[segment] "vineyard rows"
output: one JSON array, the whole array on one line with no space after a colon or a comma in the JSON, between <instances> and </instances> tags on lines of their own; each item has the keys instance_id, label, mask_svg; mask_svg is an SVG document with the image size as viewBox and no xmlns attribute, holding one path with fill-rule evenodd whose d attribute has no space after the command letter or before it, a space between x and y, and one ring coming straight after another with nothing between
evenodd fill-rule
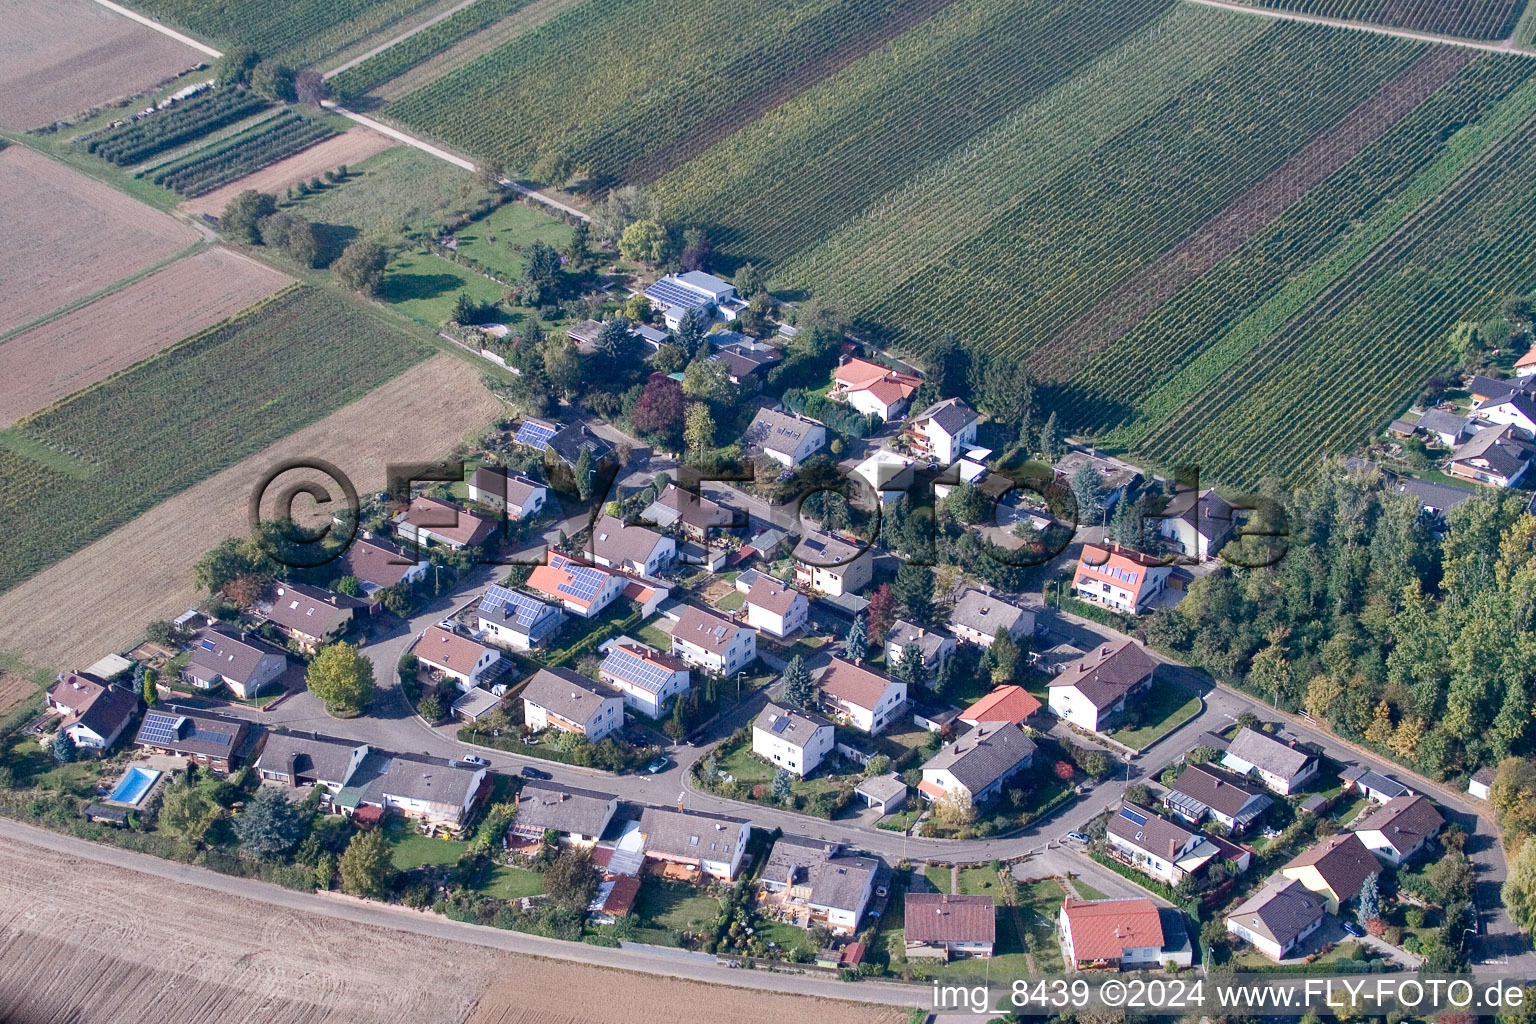
<instances>
[{"instance_id":1,"label":"vineyard rows","mask_svg":"<svg viewBox=\"0 0 1536 1024\"><path fill-rule=\"evenodd\" d=\"M1325 17L1375 23L1395 27L1478 40L1498 40L1510 36L1520 16L1525 0L1246 0L1259 6Z\"/></svg>"},{"instance_id":2,"label":"vineyard rows","mask_svg":"<svg viewBox=\"0 0 1536 1024\"><path fill-rule=\"evenodd\" d=\"M243 177L263 167L299 152L335 134L334 129L309 118L285 110L282 115L262 125L255 131L238 136L220 145L154 171L151 181L189 197L198 196Z\"/></svg>"},{"instance_id":3,"label":"vineyard rows","mask_svg":"<svg viewBox=\"0 0 1536 1024\"><path fill-rule=\"evenodd\" d=\"M89 137L83 144L87 151L119 166L130 166L241 120L269 105L267 100L241 88L227 87L206 90L190 98L115 129Z\"/></svg>"},{"instance_id":4,"label":"vineyard rows","mask_svg":"<svg viewBox=\"0 0 1536 1024\"><path fill-rule=\"evenodd\" d=\"M332 93L344 99L364 95L383 82L388 81L527 5L530 0L476 0L472 4L328 80Z\"/></svg>"},{"instance_id":5,"label":"vineyard rows","mask_svg":"<svg viewBox=\"0 0 1536 1024\"><path fill-rule=\"evenodd\" d=\"M299 68L314 65L377 32L397 26L434 5L437 0L284 0L280 3L224 0L132 0L130 6L224 49L246 45L264 58Z\"/></svg>"},{"instance_id":6,"label":"vineyard rows","mask_svg":"<svg viewBox=\"0 0 1536 1024\"><path fill-rule=\"evenodd\" d=\"M395 119L515 173L527 173L542 165L566 164L602 179L620 179L638 162L689 143L695 136L737 127L733 118L756 101L768 103L785 80L805 79L849 48L880 37L888 25L937 0L702 0L683 15L667 0L591 0L565 11L543 25L385 107Z\"/></svg>"},{"instance_id":7,"label":"vineyard rows","mask_svg":"<svg viewBox=\"0 0 1536 1024\"><path fill-rule=\"evenodd\" d=\"M9 556L0 565L0 590L7 589L161 501L350 402L424 358L429 350L386 322L325 291L298 286L40 414L6 434L19 434L14 443L0 437L0 519L7 523ZM38 445L50 455L35 460L19 453Z\"/></svg>"}]
</instances>

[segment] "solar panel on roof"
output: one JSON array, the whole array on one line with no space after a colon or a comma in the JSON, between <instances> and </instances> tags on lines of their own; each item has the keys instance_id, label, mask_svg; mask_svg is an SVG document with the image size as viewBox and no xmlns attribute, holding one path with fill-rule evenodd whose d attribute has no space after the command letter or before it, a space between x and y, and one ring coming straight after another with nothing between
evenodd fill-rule
<instances>
[{"instance_id":1,"label":"solar panel on roof","mask_svg":"<svg viewBox=\"0 0 1536 1024\"><path fill-rule=\"evenodd\" d=\"M790 724L788 716L779 716L772 724L772 731L775 733L782 733Z\"/></svg>"},{"instance_id":2,"label":"solar panel on roof","mask_svg":"<svg viewBox=\"0 0 1536 1024\"><path fill-rule=\"evenodd\" d=\"M203 638L200 644L201 648L206 651L213 651L217 645L215 641L210 638Z\"/></svg>"},{"instance_id":3,"label":"solar panel on roof","mask_svg":"<svg viewBox=\"0 0 1536 1024\"><path fill-rule=\"evenodd\" d=\"M179 716L174 716L161 712L152 711L147 713L139 734L141 741L153 744L167 744L176 739L180 723L184 720Z\"/></svg>"},{"instance_id":4,"label":"solar panel on roof","mask_svg":"<svg viewBox=\"0 0 1536 1024\"><path fill-rule=\"evenodd\" d=\"M546 449L549 441L558 431L557 427L544 423L525 419L514 436L515 442L527 445L541 451Z\"/></svg>"},{"instance_id":5,"label":"solar panel on roof","mask_svg":"<svg viewBox=\"0 0 1536 1024\"><path fill-rule=\"evenodd\" d=\"M644 290L647 296L666 305L688 308L701 308L712 301L706 296L668 280L660 280Z\"/></svg>"},{"instance_id":6,"label":"solar panel on roof","mask_svg":"<svg viewBox=\"0 0 1536 1024\"><path fill-rule=\"evenodd\" d=\"M1131 821L1138 826L1144 826L1147 822L1146 816L1129 808L1121 808L1120 815L1124 818Z\"/></svg>"}]
</instances>

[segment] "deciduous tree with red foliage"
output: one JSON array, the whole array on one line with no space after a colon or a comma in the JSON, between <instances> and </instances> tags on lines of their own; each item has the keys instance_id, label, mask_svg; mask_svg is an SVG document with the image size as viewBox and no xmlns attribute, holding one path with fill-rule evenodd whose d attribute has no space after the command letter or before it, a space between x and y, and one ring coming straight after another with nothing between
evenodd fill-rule
<instances>
[{"instance_id":1,"label":"deciduous tree with red foliage","mask_svg":"<svg viewBox=\"0 0 1536 1024\"><path fill-rule=\"evenodd\" d=\"M866 611L868 626L868 635L883 643L884 637L894 622L896 611L896 601L890 584L884 582L871 594Z\"/></svg>"},{"instance_id":2,"label":"deciduous tree with red foliage","mask_svg":"<svg viewBox=\"0 0 1536 1024\"><path fill-rule=\"evenodd\" d=\"M631 415L631 423L635 430L642 434L660 434L675 442L680 432L684 421L685 399L681 384L662 374L655 374L647 383Z\"/></svg>"}]
</instances>

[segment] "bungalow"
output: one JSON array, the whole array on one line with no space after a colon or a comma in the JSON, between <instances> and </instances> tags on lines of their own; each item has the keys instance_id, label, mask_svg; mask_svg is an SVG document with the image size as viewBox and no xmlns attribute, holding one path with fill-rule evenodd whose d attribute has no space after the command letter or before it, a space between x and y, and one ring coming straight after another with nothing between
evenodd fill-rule
<instances>
[{"instance_id":1,"label":"bungalow","mask_svg":"<svg viewBox=\"0 0 1536 1024\"><path fill-rule=\"evenodd\" d=\"M817 684L820 704L825 711L844 721L853 729L872 735L880 733L898 714L907 701L907 683L834 657Z\"/></svg>"},{"instance_id":2,"label":"bungalow","mask_svg":"<svg viewBox=\"0 0 1536 1024\"><path fill-rule=\"evenodd\" d=\"M1153 557L1117 545L1109 548L1084 543L1074 577L1073 590L1080 598L1109 607L1124 614L1139 615L1148 609L1152 600L1164 592L1172 567Z\"/></svg>"},{"instance_id":3,"label":"bungalow","mask_svg":"<svg viewBox=\"0 0 1536 1024\"><path fill-rule=\"evenodd\" d=\"M782 640L805 625L809 615L809 602L804 594L769 576L759 575L747 592L744 605L748 624L754 628Z\"/></svg>"},{"instance_id":4,"label":"bungalow","mask_svg":"<svg viewBox=\"0 0 1536 1024\"><path fill-rule=\"evenodd\" d=\"M619 693L569 669L556 667L539 669L534 675L523 692L524 720L530 730L536 732L551 728L584 736L594 744L623 727L623 701Z\"/></svg>"},{"instance_id":5,"label":"bungalow","mask_svg":"<svg viewBox=\"0 0 1536 1024\"><path fill-rule=\"evenodd\" d=\"M996 912L992 896L909 892L905 895L904 918L904 945L907 958L937 958L947 960L958 958L990 958L993 954L996 938Z\"/></svg>"},{"instance_id":6,"label":"bungalow","mask_svg":"<svg viewBox=\"0 0 1536 1024\"><path fill-rule=\"evenodd\" d=\"M454 550L484 546L495 536L498 526L496 522L463 510L447 502L423 496L412 500L408 508L394 518L396 532L403 540L421 547L435 543Z\"/></svg>"},{"instance_id":7,"label":"bungalow","mask_svg":"<svg viewBox=\"0 0 1536 1024\"><path fill-rule=\"evenodd\" d=\"M47 707L62 718L59 731L68 734L77 748L104 752L118 740L138 708L138 696L126 690L120 690L78 673L68 672L60 675L47 692Z\"/></svg>"},{"instance_id":8,"label":"bungalow","mask_svg":"<svg viewBox=\"0 0 1536 1024\"><path fill-rule=\"evenodd\" d=\"M245 700L253 698L279 679L287 669L286 655L258 641L248 641L243 632L238 637L215 627L205 627L194 636L189 658L180 672L182 678L197 689L213 690L223 683L238 698Z\"/></svg>"},{"instance_id":9,"label":"bungalow","mask_svg":"<svg viewBox=\"0 0 1536 1024\"><path fill-rule=\"evenodd\" d=\"M1158 533L1184 554L1204 563L1231 537L1235 524L1234 507L1212 489L1201 491L1183 487L1169 501L1158 521Z\"/></svg>"},{"instance_id":10,"label":"bungalow","mask_svg":"<svg viewBox=\"0 0 1536 1024\"><path fill-rule=\"evenodd\" d=\"M916 482L916 460L887 449L877 449L850 471L850 478L858 481L869 489L871 498L882 504L894 503L912 492Z\"/></svg>"},{"instance_id":11,"label":"bungalow","mask_svg":"<svg viewBox=\"0 0 1536 1024\"><path fill-rule=\"evenodd\" d=\"M1536 445L1518 436L1513 425L1485 428L1453 451L1447 470L1451 476L1503 488L1519 486L1524 479L1536 450Z\"/></svg>"},{"instance_id":12,"label":"bungalow","mask_svg":"<svg viewBox=\"0 0 1536 1024\"><path fill-rule=\"evenodd\" d=\"M1008 781L1031 766L1037 746L1017 726L1009 724L984 724L977 727L943 748L922 766L922 780L918 787L923 796L932 801L961 797L978 806L1001 792Z\"/></svg>"},{"instance_id":13,"label":"bungalow","mask_svg":"<svg viewBox=\"0 0 1536 1024\"><path fill-rule=\"evenodd\" d=\"M257 611L283 635L293 641L305 652L312 653L325 644L332 642L344 634L354 620L356 608L367 607L361 601L320 588L284 580L274 585L270 599L258 604Z\"/></svg>"},{"instance_id":14,"label":"bungalow","mask_svg":"<svg viewBox=\"0 0 1536 1024\"><path fill-rule=\"evenodd\" d=\"M1103 644L1050 679L1048 700L1051 713L1091 733L1110 729L1123 712L1129 698L1150 688L1157 664L1134 640L1127 639L1117 643Z\"/></svg>"},{"instance_id":15,"label":"bungalow","mask_svg":"<svg viewBox=\"0 0 1536 1024\"><path fill-rule=\"evenodd\" d=\"M1325 918L1326 903L1298 881L1282 876L1276 876L1268 880L1260 890L1233 910L1226 919L1227 931L1252 945L1267 956L1278 961L1290 956L1297 946L1321 926Z\"/></svg>"},{"instance_id":16,"label":"bungalow","mask_svg":"<svg viewBox=\"0 0 1536 1024\"><path fill-rule=\"evenodd\" d=\"M1469 419L1441 409L1436 408L1425 411L1416 424L1416 428L1448 448L1453 448L1463 442L1472 430Z\"/></svg>"},{"instance_id":17,"label":"bungalow","mask_svg":"<svg viewBox=\"0 0 1536 1024\"><path fill-rule=\"evenodd\" d=\"M516 813L509 831L509 839L523 842L540 841L549 832L554 832L561 843L590 847L601 837L617 810L618 798L614 795L574 787L555 781L525 780L515 799Z\"/></svg>"},{"instance_id":18,"label":"bungalow","mask_svg":"<svg viewBox=\"0 0 1536 1024\"><path fill-rule=\"evenodd\" d=\"M630 581L626 577L575 561L565 556L551 552L546 564L536 566L530 575L526 585L531 590L559 603L565 610L582 618L594 618L624 592Z\"/></svg>"},{"instance_id":19,"label":"bungalow","mask_svg":"<svg viewBox=\"0 0 1536 1024\"><path fill-rule=\"evenodd\" d=\"M638 825L643 838L644 855L648 858L697 868L705 876L731 881L736 879L750 837L751 825L746 819L703 812L646 807Z\"/></svg>"},{"instance_id":20,"label":"bungalow","mask_svg":"<svg viewBox=\"0 0 1536 1024\"><path fill-rule=\"evenodd\" d=\"M976 411L959 398L948 398L935 403L913 418L906 425L904 433L914 453L923 458L948 466L960 456L965 446L975 444L979 419Z\"/></svg>"},{"instance_id":21,"label":"bungalow","mask_svg":"<svg viewBox=\"0 0 1536 1024\"><path fill-rule=\"evenodd\" d=\"M1212 861L1225 858L1227 854L1215 838L1191 831L1138 805L1127 803L1108 819L1106 843L1116 855L1143 873L1168 885L1177 885L1185 878L1195 874ZM1223 844L1245 862L1247 852L1228 844Z\"/></svg>"},{"instance_id":22,"label":"bungalow","mask_svg":"<svg viewBox=\"0 0 1536 1024\"><path fill-rule=\"evenodd\" d=\"M134 742L145 749L186 758L218 774L225 774L230 770L247 735L248 725L245 721L174 705L147 710Z\"/></svg>"},{"instance_id":23,"label":"bungalow","mask_svg":"<svg viewBox=\"0 0 1536 1024\"><path fill-rule=\"evenodd\" d=\"M912 396L921 384L921 379L913 375L898 372L881 365L858 358L849 358L834 370L834 384L830 396L847 402L852 408L866 415L875 415L886 421L897 418L907 407Z\"/></svg>"},{"instance_id":24,"label":"bungalow","mask_svg":"<svg viewBox=\"0 0 1536 1024\"><path fill-rule=\"evenodd\" d=\"M1357 766L1348 769L1340 774L1346 791L1353 791L1361 794L1378 804L1385 804L1394 798L1412 795L1412 791L1408 787L1394 779L1377 772L1373 769Z\"/></svg>"},{"instance_id":25,"label":"bungalow","mask_svg":"<svg viewBox=\"0 0 1536 1024\"><path fill-rule=\"evenodd\" d=\"M1190 764L1184 768L1164 798L1165 808L1195 825L1208 818L1226 827L1231 834L1239 835L1262 816L1273 803L1273 798L1242 778L1211 764Z\"/></svg>"},{"instance_id":26,"label":"bungalow","mask_svg":"<svg viewBox=\"0 0 1536 1024\"><path fill-rule=\"evenodd\" d=\"M561 431L562 425L558 422L531 417L527 417L521 422L513 437L513 442L530 448L539 452L547 452L549 440Z\"/></svg>"},{"instance_id":27,"label":"bungalow","mask_svg":"<svg viewBox=\"0 0 1536 1024\"><path fill-rule=\"evenodd\" d=\"M376 807L381 812L394 811L431 829L440 829L455 833L461 829L485 786L487 768L441 758L373 751L366 755L334 799L334 806L349 816L366 807Z\"/></svg>"},{"instance_id":28,"label":"bungalow","mask_svg":"<svg viewBox=\"0 0 1536 1024\"><path fill-rule=\"evenodd\" d=\"M368 745L333 737L289 732L270 732L254 765L260 779L293 788L320 786L334 793L345 786L370 750Z\"/></svg>"},{"instance_id":29,"label":"bungalow","mask_svg":"<svg viewBox=\"0 0 1536 1024\"><path fill-rule=\"evenodd\" d=\"M959 640L989 648L995 640L998 630L1003 629L1014 638L1033 634L1035 630L1035 618L1034 613L995 596L973 589L967 589L956 602L947 621L948 627Z\"/></svg>"},{"instance_id":30,"label":"bungalow","mask_svg":"<svg viewBox=\"0 0 1536 1024\"><path fill-rule=\"evenodd\" d=\"M717 350L707 358L725 365L728 376L732 383L745 386L752 390L760 389L769 369L782 361L782 353L775 347L763 344L735 332L725 331L711 336L711 345ZM715 340L722 338L733 338L727 341Z\"/></svg>"},{"instance_id":31,"label":"bungalow","mask_svg":"<svg viewBox=\"0 0 1536 1024\"><path fill-rule=\"evenodd\" d=\"M513 473L502 467L480 466L468 480L468 495L471 500L490 507L504 510L511 519L532 519L541 512L547 499L548 491L544 485L524 475Z\"/></svg>"},{"instance_id":32,"label":"bungalow","mask_svg":"<svg viewBox=\"0 0 1536 1024\"><path fill-rule=\"evenodd\" d=\"M1066 483L1086 465L1092 467L1099 477L1103 498L1102 507L1107 510L1124 498L1142 481L1142 475L1138 470L1124 463L1079 451L1069 451L1054 467L1054 473L1059 481ZM1086 522L1098 514L1098 509L1078 509L1079 519Z\"/></svg>"},{"instance_id":33,"label":"bungalow","mask_svg":"<svg viewBox=\"0 0 1536 1024\"><path fill-rule=\"evenodd\" d=\"M661 718L668 702L675 696L686 694L690 688L690 672L685 664L671 656L626 635L604 641L598 649L606 655L599 669L599 679L619 692L624 704L654 718Z\"/></svg>"},{"instance_id":34,"label":"bungalow","mask_svg":"<svg viewBox=\"0 0 1536 1024\"><path fill-rule=\"evenodd\" d=\"M897 619L884 637L885 664L893 667L899 665L905 649L910 645L916 645L921 653L924 670L929 681L935 677L945 660L953 654L957 644L953 637L933 630L929 630L905 620Z\"/></svg>"},{"instance_id":35,"label":"bungalow","mask_svg":"<svg viewBox=\"0 0 1536 1024\"><path fill-rule=\"evenodd\" d=\"M1324 899L1330 913L1339 914L1341 905L1355 899L1368 877L1379 873L1381 865L1355 834L1347 832L1328 836L1290 860L1280 870L1284 877L1297 881Z\"/></svg>"},{"instance_id":36,"label":"bungalow","mask_svg":"<svg viewBox=\"0 0 1536 1024\"><path fill-rule=\"evenodd\" d=\"M1445 825L1444 819L1425 796L1409 795L1396 797L1375 810L1354 826L1354 832L1365 846L1387 863L1397 865L1410 861Z\"/></svg>"},{"instance_id":37,"label":"bungalow","mask_svg":"<svg viewBox=\"0 0 1536 1024\"><path fill-rule=\"evenodd\" d=\"M762 758L803 778L813 772L834 746L834 729L832 723L821 716L778 705L770 701L754 720L752 731L752 752Z\"/></svg>"},{"instance_id":38,"label":"bungalow","mask_svg":"<svg viewBox=\"0 0 1536 1024\"><path fill-rule=\"evenodd\" d=\"M1192 946L1176 910L1169 913L1168 927L1163 926L1165 914L1147 897L1138 898L1085 900L1069 898L1063 902L1058 918L1063 957L1071 969L1113 969L1154 967L1170 963L1186 967L1192 964Z\"/></svg>"},{"instance_id":39,"label":"bungalow","mask_svg":"<svg viewBox=\"0 0 1536 1024\"><path fill-rule=\"evenodd\" d=\"M1303 787L1319 773L1321 763L1308 752L1289 745L1251 728L1243 728L1232 740L1221 761L1222 765L1242 775L1256 772L1263 784L1272 791L1287 796Z\"/></svg>"},{"instance_id":40,"label":"bungalow","mask_svg":"<svg viewBox=\"0 0 1536 1024\"><path fill-rule=\"evenodd\" d=\"M849 542L822 532L812 531L806 533L794 549L796 584L814 592L836 597L857 592L869 584L873 573L873 558L870 545L860 542Z\"/></svg>"},{"instance_id":41,"label":"bungalow","mask_svg":"<svg viewBox=\"0 0 1536 1024\"><path fill-rule=\"evenodd\" d=\"M587 454L590 462L594 467L608 457L613 451L613 445L597 435L583 423L565 425L547 439L542 450L545 455L545 465L560 467L573 472L579 464L583 453Z\"/></svg>"},{"instance_id":42,"label":"bungalow","mask_svg":"<svg viewBox=\"0 0 1536 1024\"><path fill-rule=\"evenodd\" d=\"M759 879L761 890L782 896L784 904L809 910L809 923L823 925L834 934L848 935L856 932L872 893L881 864L876 859L847 854L839 843L785 833L774 844L765 861Z\"/></svg>"},{"instance_id":43,"label":"bungalow","mask_svg":"<svg viewBox=\"0 0 1536 1024\"><path fill-rule=\"evenodd\" d=\"M587 556L598 565L651 577L673 563L676 555L676 544L673 539L643 526L627 525L615 517L605 515L600 517L592 529L586 552Z\"/></svg>"},{"instance_id":44,"label":"bungalow","mask_svg":"<svg viewBox=\"0 0 1536 1024\"><path fill-rule=\"evenodd\" d=\"M1042 703L1020 685L1000 685L961 713L959 719L974 725L1007 724L1022 726L1032 715L1041 710Z\"/></svg>"},{"instance_id":45,"label":"bungalow","mask_svg":"<svg viewBox=\"0 0 1536 1024\"><path fill-rule=\"evenodd\" d=\"M816 420L791 413L761 407L743 435L743 443L749 452L759 452L788 468L794 468L827 444L825 424Z\"/></svg>"},{"instance_id":46,"label":"bungalow","mask_svg":"<svg viewBox=\"0 0 1536 1024\"><path fill-rule=\"evenodd\" d=\"M661 314L668 330L677 330L684 316L692 310L701 310L714 319L716 310L735 298L735 290L732 284L712 275L699 271L691 271L683 274L665 276L643 290L644 294Z\"/></svg>"},{"instance_id":47,"label":"bungalow","mask_svg":"<svg viewBox=\"0 0 1536 1024\"><path fill-rule=\"evenodd\" d=\"M427 560L415 560L394 548L371 539L361 538L354 540L342 554L340 562L341 575L357 578L364 595L374 599L380 591L404 584L412 584L424 578L429 564Z\"/></svg>"},{"instance_id":48,"label":"bungalow","mask_svg":"<svg viewBox=\"0 0 1536 1024\"><path fill-rule=\"evenodd\" d=\"M668 483L663 491L641 514L641 518L663 529L678 525L688 539L701 544L709 543L711 534L730 529L737 525L736 510L705 497L693 490L678 487L675 483Z\"/></svg>"},{"instance_id":49,"label":"bungalow","mask_svg":"<svg viewBox=\"0 0 1536 1024\"><path fill-rule=\"evenodd\" d=\"M466 691L476 687L487 672L502 659L499 651L436 625L424 630L413 651L420 663L440 672L443 676L454 680L460 690Z\"/></svg>"},{"instance_id":50,"label":"bungalow","mask_svg":"<svg viewBox=\"0 0 1536 1024\"><path fill-rule=\"evenodd\" d=\"M715 615L693 606L687 606L683 610L672 632L672 654L687 663L706 671L729 677L744 669L756 659L756 631L742 623Z\"/></svg>"},{"instance_id":51,"label":"bungalow","mask_svg":"<svg viewBox=\"0 0 1536 1024\"><path fill-rule=\"evenodd\" d=\"M563 624L566 617L561 608L546 602L532 595L497 584L492 584L477 606L477 628L493 639L515 650L526 651L542 646Z\"/></svg>"}]
</instances>

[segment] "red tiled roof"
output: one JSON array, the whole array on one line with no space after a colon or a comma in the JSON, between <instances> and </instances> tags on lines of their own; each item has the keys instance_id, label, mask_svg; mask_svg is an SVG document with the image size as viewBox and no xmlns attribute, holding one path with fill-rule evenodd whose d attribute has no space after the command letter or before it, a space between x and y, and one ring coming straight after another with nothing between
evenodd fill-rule
<instances>
[{"instance_id":1,"label":"red tiled roof","mask_svg":"<svg viewBox=\"0 0 1536 1024\"><path fill-rule=\"evenodd\" d=\"M907 942L995 942L996 913L993 897L909 892L905 898L905 938Z\"/></svg>"},{"instance_id":2,"label":"red tiled roof","mask_svg":"<svg viewBox=\"0 0 1536 1024\"><path fill-rule=\"evenodd\" d=\"M891 682L887 677L838 658L833 658L830 667L818 682L818 688L836 699L867 709L874 710Z\"/></svg>"},{"instance_id":3,"label":"red tiled roof","mask_svg":"<svg viewBox=\"0 0 1536 1024\"><path fill-rule=\"evenodd\" d=\"M1160 561L1135 551L1117 548L1109 549L1096 545L1084 544L1076 574L1075 585L1081 585L1085 582L1108 582L1119 588L1130 592L1134 603L1139 603L1141 591L1148 584L1148 570L1163 567Z\"/></svg>"},{"instance_id":4,"label":"red tiled roof","mask_svg":"<svg viewBox=\"0 0 1536 1024\"><path fill-rule=\"evenodd\" d=\"M978 701L960 715L961 720L975 723L994 722L1020 723L1042 708L1041 702L1021 686L1006 685L998 687Z\"/></svg>"},{"instance_id":5,"label":"red tiled roof","mask_svg":"<svg viewBox=\"0 0 1536 1024\"><path fill-rule=\"evenodd\" d=\"M1073 957L1078 961L1118 960L1127 948L1163 947L1164 940L1158 908L1148 898L1083 901L1069 898L1063 903L1071 933Z\"/></svg>"},{"instance_id":6,"label":"red tiled roof","mask_svg":"<svg viewBox=\"0 0 1536 1024\"><path fill-rule=\"evenodd\" d=\"M422 638L413 650L419 660L443 668L466 674L472 671L487 648L469 639L435 626L425 630Z\"/></svg>"}]
</instances>

